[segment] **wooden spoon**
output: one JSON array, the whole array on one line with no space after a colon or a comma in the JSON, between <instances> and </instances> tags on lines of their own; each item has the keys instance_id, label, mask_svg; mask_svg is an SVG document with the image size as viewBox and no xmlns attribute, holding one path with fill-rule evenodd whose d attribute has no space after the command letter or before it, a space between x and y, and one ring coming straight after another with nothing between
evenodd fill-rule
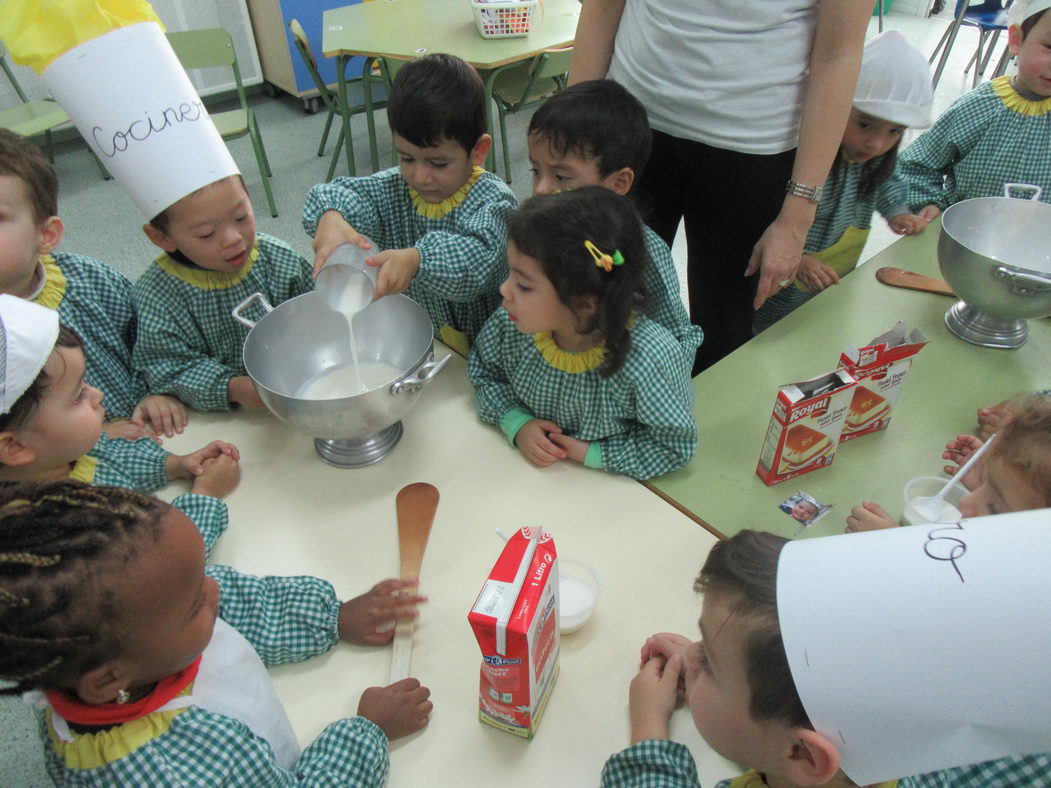
<instances>
[{"instance_id":1,"label":"wooden spoon","mask_svg":"<svg viewBox=\"0 0 1051 788\"><path fill-rule=\"evenodd\" d=\"M877 270L876 275L878 281L890 286L955 297L953 291L944 281L895 267L884 267Z\"/></svg>"},{"instance_id":2,"label":"wooden spoon","mask_svg":"<svg viewBox=\"0 0 1051 788\"><path fill-rule=\"evenodd\" d=\"M439 498L439 492L433 485L426 483L413 483L401 489L397 495L396 502L399 536L400 572L401 578L418 577ZM410 676L412 641L414 621L397 622L393 644L389 684Z\"/></svg>"}]
</instances>

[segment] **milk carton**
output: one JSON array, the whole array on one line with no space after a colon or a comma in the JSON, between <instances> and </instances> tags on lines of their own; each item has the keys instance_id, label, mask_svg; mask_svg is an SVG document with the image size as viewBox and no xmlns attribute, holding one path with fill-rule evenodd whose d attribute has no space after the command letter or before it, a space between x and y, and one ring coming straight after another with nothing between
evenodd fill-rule
<instances>
[{"instance_id":1,"label":"milk carton","mask_svg":"<svg viewBox=\"0 0 1051 788\"><path fill-rule=\"evenodd\" d=\"M519 530L507 541L499 558L490 573L468 617L482 652L479 698L479 717L481 721L527 739L533 738L557 676L560 643L558 613L558 572L556 548L551 536L540 529L527 527Z\"/></svg>"},{"instance_id":2,"label":"milk carton","mask_svg":"<svg viewBox=\"0 0 1051 788\"><path fill-rule=\"evenodd\" d=\"M783 385L778 392L756 471L757 475L769 486L827 466L833 462L856 381L850 373L842 368L833 372L810 380Z\"/></svg>"}]
</instances>

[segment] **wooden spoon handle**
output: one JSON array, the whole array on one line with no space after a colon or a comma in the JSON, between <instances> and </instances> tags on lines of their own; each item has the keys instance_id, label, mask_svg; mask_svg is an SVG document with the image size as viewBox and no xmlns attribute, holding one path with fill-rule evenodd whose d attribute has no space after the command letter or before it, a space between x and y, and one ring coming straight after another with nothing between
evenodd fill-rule
<instances>
[{"instance_id":1,"label":"wooden spoon handle","mask_svg":"<svg viewBox=\"0 0 1051 788\"><path fill-rule=\"evenodd\" d=\"M954 296L952 289L942 280L894 267L885 267L877 270L876 275L877 280L887 285L891 286L949 296Z\"/></svg>"},{"instance_id":2,"label":"wooden spoon handle","mask_svg":"<svg viewBox=\"0 0 1051 788\"><path fill-rule=\"evenodd\" d=\"M425 483L413 483L401 489L396 498L399 538L400 566L401 577L419 576L423 558L439 499L438 490L432 485ZM392 653L389 683L394 683L410 675L414 621L407 621L396 624Z\"/></svg>"}]
</instances>

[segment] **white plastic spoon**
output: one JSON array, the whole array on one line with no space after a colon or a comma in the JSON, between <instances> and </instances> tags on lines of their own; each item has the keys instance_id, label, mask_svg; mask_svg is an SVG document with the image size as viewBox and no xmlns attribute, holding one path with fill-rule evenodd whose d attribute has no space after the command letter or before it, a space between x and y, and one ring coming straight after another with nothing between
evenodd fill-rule
<instances>
[{"instance_id":1,"label":"white plastic spoon","mask_svg":"<svg viewBox=\"0 0 1051 788\"><path fill-rule=\"evenodd\" d=\"M911 504L915 511L930 522L938 522L941 514L945 496L958 480L962 480L991 444L996 437L995 433L977 450L966 461L935 496L925 496L914 499Z\"/></svg>"}]
</instances>

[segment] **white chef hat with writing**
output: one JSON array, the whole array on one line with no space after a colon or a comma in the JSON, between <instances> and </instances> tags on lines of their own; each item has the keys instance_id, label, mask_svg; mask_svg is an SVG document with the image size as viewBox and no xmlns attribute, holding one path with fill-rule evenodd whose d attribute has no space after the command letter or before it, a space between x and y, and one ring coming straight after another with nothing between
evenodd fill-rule
<instances>
[{"instance_id":1,"label":"white chef hat with writing","mask_svg":"<svg viewBox=\"0 0 1051 788\"><path fill-rule=\"evenodd\" d=\"M887 30L866 42L860 71L853 100L854 107L870 116L912 128L925 128L931 125L931 107L933 100L932 80L927 58L918 50L897 30Z\"/></svg>"},{"instance_id":2,"label":"white chef hat with writing","mask_svg":"<svg viewBox=\"0 0 1051 788\"><path fill-rule=\"evenodd\" d=\"M56 311L9 294L2 294L0 298L0 414L7 414L36 379L53 351L59 331L59 317Z\"/></svg>"},{"instance_id":3,"label":"white chef hat with writing","mask_svg":"<svg viewBox=\"0 0 1051 788\"><path fill-rule=\"evenodd\" d=\"M1051 598L1051 508L994 516L789 542L783 549L778 563L777 604L783 642L796 689L813 726L837 747L845 775L862 785L1019 754L1051 752L1051 705L1046 700L1051 681L1051 626L1047 625L1047 600Z\"/></svg>"},{"instance_id":4,"label":"white chef hat with writing","mask_svg":"<svg viewBox=\"0 0 1051 788\"><path fill-rule=\"evenodd\" d=\"M1015 0L1008 11L1008 21L1009 25L1020 25L1028 19L1038 13L1051 9L1051 0Z\"/></svg>"},{"instance_id":5,"label":"white chef hat with writing","mask_svg":"<svg viewBox=\"0 0 1051 788\"><path fill-rule=\"evenodd\" d=\"M128 192L147 220L152 218L183 197L215 181L238 173L237 166L159 25L155 22L139 22L107 32L66 51L49 64L43 73L46 84L100 160Z\"/></svg>"}]
</instances>

